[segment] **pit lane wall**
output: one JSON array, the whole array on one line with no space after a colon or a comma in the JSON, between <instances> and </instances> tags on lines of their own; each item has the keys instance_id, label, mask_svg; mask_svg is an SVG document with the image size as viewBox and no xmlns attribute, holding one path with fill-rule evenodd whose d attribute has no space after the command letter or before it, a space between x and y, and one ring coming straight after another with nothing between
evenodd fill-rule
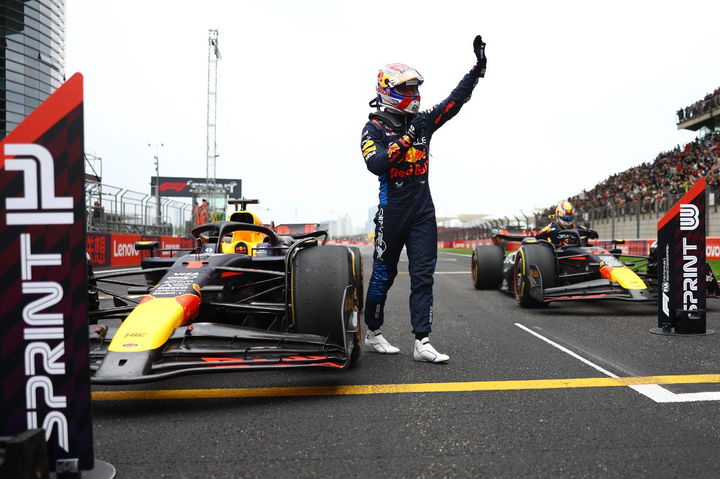
<instances>
[{"instance_id":1,"label":"pit lane wall","mask_svg":"<svg viewBox=\"0 0 720 479\"><path fill-rule=\"evenodd\" d=\"M160 248L191 248L195 245L193 238L169 236L158 236L131 234L107 233L86 233L86 250L90 255L93 266L101 267L122 266L138 266L141 258L149 256L149 251L136 251L134 247L136 241L160 241Z\"/></svg>"},{"instance_id":2,"label":"pit lane wall","mask_svg":"<svg viewBox=\"0 0 720 479\"><path fill-rule=\"evenodd\" d=\"M616 246L621 249L623 254L634 255L647 255L649 252L649 248L655 239L626 239L625 244ZM479 245L488 245L493 243L490 239L481 239L477 240L443 241L438 242L438 248L448 248L473 249ZM720 237L706 237L706 258L709 260L720 260ZM613 248L611 240L599 240L592 242L606 248ZM518 249L519 243L510 242L506 245L509 252Z\"/></svg>"}]
</instances>

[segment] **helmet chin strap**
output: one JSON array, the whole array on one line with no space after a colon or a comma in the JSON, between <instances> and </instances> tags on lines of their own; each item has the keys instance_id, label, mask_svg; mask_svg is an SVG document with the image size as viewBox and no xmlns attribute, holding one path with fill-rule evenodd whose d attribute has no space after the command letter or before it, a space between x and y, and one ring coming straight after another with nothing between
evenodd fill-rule
<instances>
[{"instance_id":1,"label":"helmet chin strap","mask_svg":"<svg viewBox=\"0 0 720 479\"><path fill-rule=\"evenodd\" d=\"M413 114L403 110L401 110L391 106L384 106L385 111L395 114L396 114L404 116L413 115Z\"/></svg>"}]
</instances>

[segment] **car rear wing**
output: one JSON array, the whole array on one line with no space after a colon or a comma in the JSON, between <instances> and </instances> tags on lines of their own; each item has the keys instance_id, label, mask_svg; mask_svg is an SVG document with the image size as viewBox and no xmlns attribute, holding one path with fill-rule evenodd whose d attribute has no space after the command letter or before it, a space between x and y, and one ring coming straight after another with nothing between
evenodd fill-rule
<instances>
[{"instance_id":1,"label":"car rear wing","mask_svg":"<svg viewBox=\"0 0 720 479\"><path fill-rule=\"evenodd\" d=\"M533 238L532 236L520 235L513 235L498 233L492 234L492 240L494 244L499 245L501 241L505 241L522 242L526 238Z\"/></svg>"},{"instance_id":2,"label":"car rear wing","mask_svg":"<svg viewBox=\"0 0 720 479\"><path fill-rule=\"evenodd\" d=\"M175 253L180 252L187 253L195 251L195 248L160 248L160 241L137 241L134 245L136 251L150 251L150 257L155 257L154 252L157 252L159 257L163 253L170 253L170 256L176 256Z\"/></svg>"}]
</instances>

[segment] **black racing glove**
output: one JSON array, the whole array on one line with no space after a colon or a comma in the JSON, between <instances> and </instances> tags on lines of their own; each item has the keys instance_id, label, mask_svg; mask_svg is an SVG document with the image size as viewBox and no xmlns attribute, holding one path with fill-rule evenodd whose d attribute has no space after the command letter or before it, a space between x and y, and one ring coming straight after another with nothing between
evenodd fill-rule
<instances>
[{"instance_id":1,"label":"black racing glove","mask_svg":"<svg viewBox=\"0 0 720 479\"><path fill-rule=\"evenodd\" d=\"M486 69L487 59L485 52L485 45L487 44L482 41L482 37L479 35L475 37L473 44L474 51L477 59L477 67L479 70L479 76L484 77Z\"/></svg>"},{"instance_id":2,"label":"black racing glove","mask_svg":"<svg viewBox=\"0 0 720 479\"><path fill-rule=\"evenodd\" d=\"M415 115L415 116L411 122L406 133L411 139L414 142L418 135L421 135L425 127L427 119L427 115L420 113Z\"/></svg>"},{"instance_id":3,"label":"black racing glove","mask_svg":"<svg viewBox=\"0 0 720 479\"><path fill-rule=\"evenodd\" d=\"M599 237L597 231L590 229L588 234L588 238L593 239L598 239Z\"/></svg>"}]
</instances>

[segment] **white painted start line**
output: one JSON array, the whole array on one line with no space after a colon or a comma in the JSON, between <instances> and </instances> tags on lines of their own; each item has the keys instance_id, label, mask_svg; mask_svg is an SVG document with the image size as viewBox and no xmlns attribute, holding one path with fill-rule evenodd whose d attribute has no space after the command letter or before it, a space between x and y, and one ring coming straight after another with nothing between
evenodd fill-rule
<instances>
[{"instance_id":1,"label":"white painted start line","mask_svg":"<svg viewBox=\"0 0 720 479\"><path fill-rule=\"evenodd\" d=\"M628 387L658 403L690 402L699 401L716 401L720 400L720 391L693 393L674 393L656 384L651 385L632 385ZM574 352L530 329L519 323L513 323L518 327L542 340L556 348L592 367L602 373L610 377L615 378L620 377L613 373L597 365Z\"/></svg>"}]
</instances>

